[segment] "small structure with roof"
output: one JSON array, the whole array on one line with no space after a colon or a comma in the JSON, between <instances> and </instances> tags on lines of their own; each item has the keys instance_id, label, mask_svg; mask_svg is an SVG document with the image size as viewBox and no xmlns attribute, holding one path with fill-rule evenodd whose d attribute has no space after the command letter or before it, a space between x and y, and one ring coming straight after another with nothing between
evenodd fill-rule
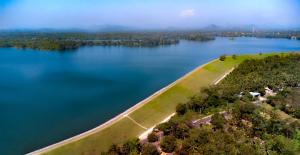
<instances>
[{"instance_id":1,"label":"small structure with roof","mask_svg":"<svg viewBox=\"0 0 300 155\"><path fill-rule=\"evenodd\" d=\"M258 92L249 92L252 97L255 98L260 97L262 95Z\"/></svg>"}]
</instances>

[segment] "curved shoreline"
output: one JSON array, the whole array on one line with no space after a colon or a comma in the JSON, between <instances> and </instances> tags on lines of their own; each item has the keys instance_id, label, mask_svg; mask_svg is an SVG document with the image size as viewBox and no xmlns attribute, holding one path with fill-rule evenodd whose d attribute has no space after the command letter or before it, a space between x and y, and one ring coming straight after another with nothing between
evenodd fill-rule
<instances>
[{"instance_id":1,"label":"curved shoreline","mask_svg":"<svg viewBox=\"0 0 300 155\"><path fill-rule=\"evenodd\" d=\"M29 153L26 155L37 155L49 152L50 151L60 147L61 146L66 145L71 143L89 136L102 130L116 123L125 116L128 115L137 109L148 103L150 101L166 91L189 76L195 72L209 64L214 62L218 60L217 58L206 63L201 65L184 75L180 78L170 84L165 87L164 87L145 99L139 102L130 108L118 115L114 117L108 121L92 129L87 131L80 134L64 140L53 144L35 151Z\"/></svg>"}]
</instances>

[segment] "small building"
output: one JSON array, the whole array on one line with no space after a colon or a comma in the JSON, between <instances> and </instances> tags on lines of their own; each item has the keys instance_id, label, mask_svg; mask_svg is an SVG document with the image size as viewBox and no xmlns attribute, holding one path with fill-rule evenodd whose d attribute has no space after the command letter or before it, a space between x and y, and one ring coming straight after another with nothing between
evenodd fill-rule
<instances>
[{"instance_id":1,"label":"small building","mask_svg":"<svg viewBox=\"0 0 300 155\"><path fill-rule=\"evenodd\" d=\"M249 92L252 97L255 98L260 97L262 95L258 92Z\"/></svg>"}]
</instances>

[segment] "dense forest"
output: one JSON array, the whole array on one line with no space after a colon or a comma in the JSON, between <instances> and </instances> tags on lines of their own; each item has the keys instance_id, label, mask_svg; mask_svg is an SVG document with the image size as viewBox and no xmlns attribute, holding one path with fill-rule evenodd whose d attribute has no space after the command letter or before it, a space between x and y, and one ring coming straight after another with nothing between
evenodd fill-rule
<instances>
[{"instance_id":1,"label":"dense forest","mask_svg":"<svg viewBox=\"0 0 300 155\"><path fill-rule=\"evenodd\" d=\"M262 59L256 59L246 60L218 84L204 89L197 95L192 97L188 102L179 104L176 108L176 115L171 118L168 122L158 125L153 131L146 140L133 139L129 140L123 144L116 145L112 145L108 151L102 154L116 155L131 154L153 155L160 154L161 152L185 155L190 154L201 154L205 155L220 154L247 155L261 154L264 155L275 155L277 154L292 155L300 153L300 134L299 130L300 124L298 119L300 115L300 104L299 100L300 88L300 54L285 54L281 55L272 56ZM251 92L259 92L260 96L252 96ZM226 57L221 59L219 60L226 61Z\"/></svg>"},{"instance_id":2,"label":"dense forest","mask_svg":"<svg viewBox=\"0 0 300 155\"><path fill-rule=\"evenodd\" d=\"M153 47L167 45L178 44L180 40L205 41L214 40L214 37L205 35L201 33L197 32L155 32L141 33L137 32L127 33L65 33L27 32L5 32L0 34L0 47L6 47L27 48L43 50L57 50L61 51L73 49L76 49L82 46L117 46L140 47Z\"/></svg>"}]
</instances>

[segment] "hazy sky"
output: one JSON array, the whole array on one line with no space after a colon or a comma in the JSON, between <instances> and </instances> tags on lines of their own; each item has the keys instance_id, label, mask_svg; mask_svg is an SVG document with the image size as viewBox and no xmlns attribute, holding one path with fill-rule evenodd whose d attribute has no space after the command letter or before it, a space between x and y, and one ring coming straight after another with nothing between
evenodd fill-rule
<instances>
[{"instance_id":1,"label":"hazy sky","mask_svg":"<svg viewBox=\"0 0 300 155\"><path fill-rule=\"evenodd\" d=\"M141 28L166 28L170 27L185 28L190 28L203 27L207 25L214 24L222 26L237 26L254 24L258 26L287 27L300 27L300 0L0 0L0 28L4 29L19 28L84 28L93 27L101 25L117 25Z\"/></svg>"}]
</instances>

